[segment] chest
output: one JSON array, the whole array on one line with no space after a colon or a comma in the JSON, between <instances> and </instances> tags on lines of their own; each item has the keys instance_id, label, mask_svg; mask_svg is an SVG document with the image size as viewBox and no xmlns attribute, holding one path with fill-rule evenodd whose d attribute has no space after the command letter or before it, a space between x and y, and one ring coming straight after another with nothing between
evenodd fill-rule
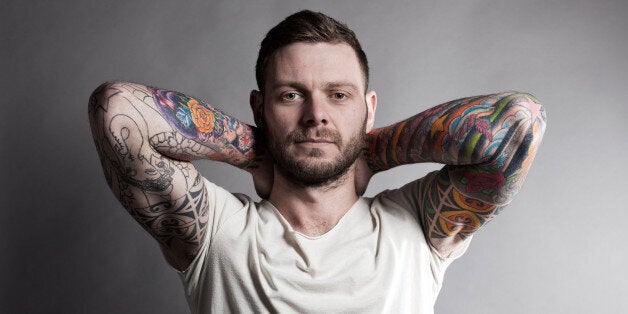
<instances>
[{"instance_id":1,"label":"chest","mask_svg":"<svg viewBox=\"0 0 628 314\"><path fill-rule=\"evenodd\" d=\"M282 300L287 297L299 299L323 300L330 296L364 297L367 304L386 296L382 293L404 287L415 294L419 289L415 287L428 283L427 287L432 287L431 254L420 228L411 217L388 216L367 209L363 211L352 212L327 233L319 237L308 237L296 232L279 217L270 212L234 219L223 225L212 241L208 259L212 264L207 275L223 282L234 282L234 289L247 289L254 286L268 298Z\"/></svg>"}]
</instances>

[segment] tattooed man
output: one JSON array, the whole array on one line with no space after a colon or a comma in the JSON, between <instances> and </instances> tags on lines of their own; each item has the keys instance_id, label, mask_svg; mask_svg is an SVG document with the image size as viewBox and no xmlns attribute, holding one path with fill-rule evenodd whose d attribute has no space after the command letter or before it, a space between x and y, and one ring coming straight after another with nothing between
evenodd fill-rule
<instances>
[{"instance_id":1,"label":"tattooed man","mask_svg":"<svg viewBox=\"0 0 628 314\"><path fill-rule=\"evenodd\" d=\"M538 100L529 94L510 92L460 99L444 103L388 127L373 128L377 99L375 92L368 90L368 66L366 56L352 30L326 15L304 10L290 16L269 31L262 43L256 66L257 90L251 92L250 99L256 126L248 125L205 102L178 92L124 82L109 82L99 87L90 98L89 113L93 134L108 184L123 206L158 242L168 263L179 272L192 313L281 312L431 313L447 266L465 251L474 232L500 212L520 189L545 129L545 113ZM254 203L248 196L230 193L204 178L190 161L199 159L225 162L252 174L254 185L262 200ZM370 198L361 196L373 174L401 165L424 162L444 163L443 168L395 190L388 190Z\"/></svg>"}]
</instances>

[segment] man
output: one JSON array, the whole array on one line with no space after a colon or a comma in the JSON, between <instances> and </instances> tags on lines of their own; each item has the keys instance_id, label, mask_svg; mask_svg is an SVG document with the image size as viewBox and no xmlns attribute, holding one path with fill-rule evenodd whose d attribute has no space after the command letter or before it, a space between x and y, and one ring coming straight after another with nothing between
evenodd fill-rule
<instances>
[{"instance_id":1,"label":"man","mask_svg":"<svg viewBox=\"0 0 628 314\"><path fill-rule=\"evenodd\" d=\"M372 128L378 96L368 89L368 62L354 34L348 27L321 13L302 11L288 17L270 31L262 42L255 71L259 90L251 92L250 102L257 127L247 125L204 102L181 93L125 82L106 83L97 89L90 100L89 113L92 130L108 184L123 206L158 242L168 262L179 272L192 313L227 312L396 312L431 313L447 266L465 251L474 232L500 212L521 187L545 128L545 112L537 100L528 94L512 92L466 98L444 103L393 125L377 129ZM256 203L244 195L230 193L203 178L189 161L197 159L221 160L251 173L262 202ZM397 190L384 191L373 198L360 197L373 174L399 165L433 161L446 166Z\"/></svg>"}]
</instances>

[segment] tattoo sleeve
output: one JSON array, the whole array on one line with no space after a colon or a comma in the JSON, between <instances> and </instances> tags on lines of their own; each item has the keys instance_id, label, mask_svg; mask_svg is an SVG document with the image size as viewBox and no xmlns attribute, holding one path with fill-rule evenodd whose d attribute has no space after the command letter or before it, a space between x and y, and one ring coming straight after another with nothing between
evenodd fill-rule
<instances>
[{"instance_id":1,"label":"tattoo sleeve","mask_svg":"<svg viewBox=\"0 0 628 314\"><path fill-rule=\"evenodd\" d=\"M399 123L372 131L367 138L367 164L375 172L405 164L423 162L433 162L446 164L430 185L427 194L422 197L420 212L425 231L434 244L451 243L451 238L457 235L458 241L465 238L491 219L506 205L510 202L521 186L533 160L545 128L545 111L536 98L528 94L510 92L506 93L459 99L436 106Z\"/></svg>"},{"instance_id":2,"label":"tattoo sleeve","mask_svg":"<svg viewBox=\"0 0 628 314\"><path fill-rule=\"evenodd\" d=\"M226 162L241 168L249 167L256 156L252 147L254 140L254 129L208 104L180 93L129 83L118 82L102 84L91 96L88 111L93 136L107 182L115 195L135 220L139 222L160 244L168 261L177 269L184 269L196 255L206 231L209 203L204 181L190 161L201 158Z\"/></svg>"}]
</instances>

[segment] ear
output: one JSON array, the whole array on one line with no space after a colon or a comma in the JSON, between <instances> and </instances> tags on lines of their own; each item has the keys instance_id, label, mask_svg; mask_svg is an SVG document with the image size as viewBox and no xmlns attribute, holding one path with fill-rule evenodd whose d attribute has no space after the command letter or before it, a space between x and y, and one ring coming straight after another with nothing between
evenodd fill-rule
<instances>
[{"instance_id":1,"label":"ear","mask_svg":"<svg viewBox=\"0 0 628 314\"><path fill-rule=\"evenodd\" d=\"M371 131L373 129L375 117L375 114L377 106L377 96L375 92L376 91L370 91L366 93L366 98L367 116L366 131L367 133Z\"/></svg>"},{"instance_id":2,"label":"ear","mask_svg":"<svg viewBox=\"0 0 628 314\"><path fill-rule=\"evenodd\" d=\"M253 113L254 119L256 126L261 127L263 123L263 95L260 91L254 90L252 90L250 94L250 100L249 98L251 108Z\"/></svg>"}]
</instances>

